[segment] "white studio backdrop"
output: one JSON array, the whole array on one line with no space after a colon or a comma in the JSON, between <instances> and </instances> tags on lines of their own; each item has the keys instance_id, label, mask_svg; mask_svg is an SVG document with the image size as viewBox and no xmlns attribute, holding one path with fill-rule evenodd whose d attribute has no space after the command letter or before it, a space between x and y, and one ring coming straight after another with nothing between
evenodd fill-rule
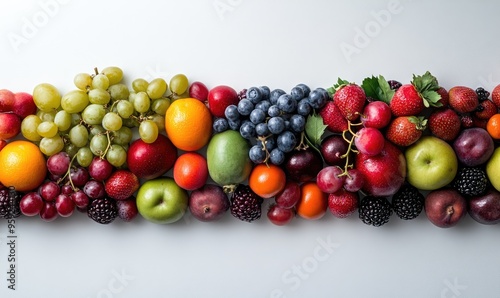
<instances>
[{"instance_id":1,"label":"white studio backdrop","mask_svg":"<svg viewBox=\"0 0 500 298\"><path fill-rule=\"evenodd\" d=\"M330 87L339 77L359 83L367 76L382 74L388 79L410 82L412 75L430 71L445 88L461 85L491 89L500 82L499 1L376 0L332 1L195 0L191 1L96 1L56 0L12 1L0 0L0 88L30 92L37 83L49 82L64 92L71 90L74 74L92 71L93 67L118 66L124 70L127 83L136 78L169 78L177 73L185 73L191 81L200 80L210 87L225 84L238 90L261 85L288 90L300 82L313 87ZM328 213L318 221L295 220L286 227L273 226L265 217L252 224L240 222L228 213L220 222L202 223L188 215L177 223L163 226L150 223L139 217L132 224L116 221L107 226L98 225L81 213L46 224L37 217L16 219L17 247L16 290L8 289L8 230L6 220L0 223L0 297L362 297L498 297L500 272L500 227L480 225L468 217L449 230L432 226L423 213L415 220L407 222L393 216L388 224L379 228L364 225L356 215L340 221Z\"/></svg>"}]
</instances>

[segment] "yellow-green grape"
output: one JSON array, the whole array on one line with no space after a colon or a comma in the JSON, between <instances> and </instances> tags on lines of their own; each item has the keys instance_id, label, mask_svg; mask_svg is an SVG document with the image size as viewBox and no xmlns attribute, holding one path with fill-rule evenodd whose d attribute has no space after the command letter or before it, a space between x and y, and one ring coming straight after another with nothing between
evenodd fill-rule
<instances>
[{"instance_id":1,"label":"yellow-green grape","mask_svg":"<svg viewBox=\"0 0 500 298\"><path fill-rule=\"evenodd\" d=\"M90 103L93 104L99 104L104 105L110 102L111 97L109 92L105 90L101 89L93 89L88 92L88 98Z\"/></svg>"},{"instance_id":2,"label":"yellow-green grape","mask_svg":"<svg viewBox=\"0 0 500 298\"><path fill-rule=\"evenodd\" d=\"M57 135L58 131L58 129L57 125L53 122L46 121L41 123L40 123L37 128L37 133L42 137L47 138L51 138Z\"/></svg>"},{"instance_id":3,"label":"yellow-green grape","mask_svg":"<svg viewBox=\"0 0 500 298\"><path fill-rule=\"evenodd\" d=\"M139 135L142 140L146 143L152 143L157 140L158 134L158 128L156 124L156 123L151 120L145 120L140 123L139 128Z\"/></svg>"},{"instance_id":4,"label":"yellow-green grape","mask_svg":"<svg viewBox=\"0 0 500 298\"><path fill-rule=\"evenodd\" d=\"M148 86L146 91L148 96L152 99L156 99L160 98L164 95L167 90L167 84L165 80L161 78L156 78L151 81Z\"/></svg>"},{"instance_id":5,"label":"yellow-green grape","mask_svg":"<svg viewBox=\"0 0 500 298\"><path fill-rule=\"evenodd\" d=\"M103 118L102 123L102 127L107 130L110 131L115 131L119 130L122 126L122 119L117 113L113 112L108 112Z\"/></svg>"},{"instance_id":6,"label":"yellow-green grape","mask_svg":"<svg viewBox=\"0 0 500 298\"><path fill-rule=\"evenodd\" d=\"M95 76L94 75L92 82L92 88L94 89L98 89L107 90L110 84L109 78L105 75L103 74L99 74Z\"/></svg>"},{"instance_id":7,"label":"yellow-green grape","mask_svg":"<svg viewBox=\"0 0 500 298\"><path fill-rule=\"evenodd\" d=\"M92 78L90 74L84 73L78 73L74 78L74 84L78 89L86 91L91 85L92 83Z\"/></svg>"},{"instance_id":8,"label":"yellow-green grape","mask_svg":"<svg viewBox=\"0 0 500 298\"><path fill-rule=\"evenodd\" d=\"M141 78L137 79L135 79L132 83L132 89L136 92L146 92L149 84L150 83Z\"/></svg>"},{"instance_id":9,"label":"yellow-green grape","mask_svg":"<svg viewBox=\"0 0 500 298\"><path fill-rule=\"evenodd\" d=\"M136 94L133 102L134 108L135 110L140 113L144 113L148 111L150 107L151 103L150 99L147 93L145 92L139 92L137 93Z\"/></svg>"},{"instance_id":10,"label":"yellow-green grape","mask_svg":"<svg viewBox=\"0 0 500 298\"><path fill-rule=\"evenodd\" d=\"M131 141L133 137L133 133L131 129L130 128L126 126L122 126L118 131L113 132L113 143L124 146L129 144Z\"/></svg>"},{"instance_id":11,"label":"yellow-green grape","mask_svg":"<svg viewBox=\"0 0 500 298\"><path fill-rule=\"evenodd\" d=\"M98 134L93 137L90 141L90 146L89 144L90 149L94 155L99 156L100 156L105 153L107 146L108 148L108 140L106 135L104 134Z\"/></svg>"},{"instance_id":12,"label":"yellow-green grape","mask_svg":"<svg viewBox=\"0 0 500 298\"><path fill-rule=\"evenodd\" d=\"M120 83L118 84L110 85L108 89L108 91L112 99L116 101L117 100L124 100L128 99L130 92L125 84Z\"/></svg>"},{"instance_id":13,"label":"yellow-green grape","mask_svg":"<svg viewBox=\"0 0 500 298\"><path fill-rule=\"evenodd\" d=\"M103 117L105 116L106 112L105 108L101 105L95 104L90 104L85 108L81 114L81 116L84 122L90 125L94 125L99 124L99 126L102 122Z\"/></svg>"},{"instance_id":14,"label":"yellow-green grape","mask_svg":"<svg viewBox=\"0 0 500 298\"><path fill-rule=\"evenodd\" d=\"M116 108L117 112L120 116L121 117L125 119L129 118L134 112L135 111L134 108L133 104L129 101L127 100L121 100L116 104Z\"/></svg>"},{"instance_id":15,"label":"yellow-green grape","mask_svg":"<svg viewBox=\"0 0 500 298\"><path fill-rule=\"evenodd\" d=\"M46 137L42 138L39 144L39 149L40 147L41 152L47 156L51 156L63 150L64 146L64 142L62 138L58 135L55 136L50 138Z\"/></svg>"},{"instance_id":16,"label":"yellow-green grape","mask_svg":"<svg viewBox=\"0 0 500 298\"><path fill-rule=\"evenodd\" d=\"M120 167L124 164L125 164L127 157L127 153L125 149L121 146L116 144L113 144L109 149L106 154L106 158L109 163L116 167Z\"/></svg>"},{"instance_id":17,"label":"yellow-green grape","mask_svg":"<svg viewBox=\"0 0 500 298\"><path fill-rule=\"evenodd\" d=\"M90 137L92 137L100 134L104 134L106 132L104 128L100 125L91 125L89 129L89 133Z\"/></svg>"},{"instance_id":18,"label":"yellow-green grape","mask_svg":"<svg viewBox=\"0 0 500 298\"><path fill-rule=\"evenodd\" d=\"M157 114L161 115L165 115L168 108L169 108L171 101L169 98L161 98L153 101L151 106L151 110Z\"/></svg>"},{"instance_id":19,"label":"yellow-green grape","mask_svg":"<svg viewBox=\"0 0 500 298\"><path fill-rule=\"evenodd\" d=\"M54 118L54 122L57 126L59 131L63 132L69 129L72 125L72 118L71 114L64 110L59 110L56 114Z\"/></svg>"},{"instance_id":20,"label":"yellow-green grape","mask_svg":"<svg viewBox=\"0 0 500 298\"><path fill-rule=\"evenodd\" d=\"M82 119L82 118L80 113L73 113L75 114L70 114L71 116L71 126L74 126L81 123Z\"/></svg>"},{"instance_id":21,"label":"yellow-green grape","mask_svg":"<svg viewBox=\"0 0 500 298\"><path fill-rule=\"evenodd\" d=\"M33 98L34 102L38 109L42 111L47 112L53 111L59 108L61 100L61 95L56 87L47 83L43 83L36 86L33 91Z\"/></svg>"},{"instance_id":22,"label":"yellow-green grape","mask_svg":"<svg viewBox=\"0 0 500 298\"><path fill-rule=\"evenodd\" d=\"M25 138L30 141L35 142L36 142L40 141L42 137L38 134L37 129L37 128L42 121L37 115L29 115L23 119L21 123L21 132L24 138Z\"/></svg>"},{"instance_id":23,"label":"yellow-green grape","mask_svg":"<svg viewBox=\"0 0 500 298\"><path fill-rule=\"evenodd\" d=\"M123 76L123 72L121 68L115 66L111 66L103 69L102 69L101 73L107 76L109 81L109 85L113 85L118 83L122 80Z\"/></svg>"},{"instance_id":24,"label":"yellow-green grape","mask_svg":"<svg viewBox=\"0 0 500 298\"><path fill-rule=\"evenodd\" d=\"M51 121L53 122L55 120L56 110L52 110L47 112L41 111L43 110L38 110L36 114L42 121Z\"/></svg>"},{"instance_id":25,"label":"yellow-green grape","mask_svg":"<svg viewBox=\"0 0 500 298\"><path fill-rule=\"evenodd\" d=\"M84 110L87 106L89 103L89 98L88 94L84 91L80 90L74 90L67 93L62 97L61 102L61 107L66 111L71 114L74 113L78 113Z\"/></svg>"},{"instance_id":26,"label":"yellow-green grape","mask_svg":"<svg viewBox=\"0 0 500 298\"><path fill-rule=\"evenodd\" d=\"M79 148L73 144L71 143L66 143L63 149L64 152L69 153L67 154L71 157L70 158L74 157L77 153Z\"/></svg>"},{"instance_id":27,"label":"yellow-green grape","mask_svg":"<svg viewBox=\"0 0 500 298\"><path fill-rule=\"evenodd\" d=\"M157 127L159 131L165 131L165 117L161 115L157 114L153 114L152 117L151 121L155 122Z\"/></svg>"},{"instance_id":28,"label":"yellow-green grape","mask_svg":"<svg viewBox=\"0 0 500 298\"><path fill-rule=\"evenodd\" d=\"M68 133L70 141L73 144L78 148L86 146L88 142L89 138L89 134L87 129L84 125L80 124L78 124L70 129L69 133Z\"/></svg>"},{"instance_id":29,"label":"yellow-green grape","mask_svg":"<svg viewBox=\"0 0 500 298\"><path fill-rule=\"evenodd\" d=\"M178 74L174 76L173 76L170 81L169 87L172 93L179 95L183 94L188 89L189 85L188 78L183 74Z\"/></svg>"},{"instance_id":30,"label":"yellow-green grape","mask_svg":"<svg viewBox=\"0 0 500 298\"><path fill-rule=\"evenodd\" d=\"M136 94L138 93L134 92L131 92L128 97L128 101L132 103L133 104L135 100Z\"/></svg>"},{"instance_id":31,"label":"yellow-green grape","mask_svg":"<svg viewBox=\"0 0 500 298\"><path fill-rule=\"evenodd\" d=\"M76 159L79 165L83 167L88 167L91 163L93 159L94 156L92 152L89 147L83 147L79 148L76 154Z\"/></svg>"},{"instance_id":32,"label":"yellow-green grape","mask_svg":"<svg viewBox=\"0 0 500 298\"><path fill-rule=\"evenodd\" d=\"M138 120L134 118L130 117L128 118L124 118L123 121L123 126L125 126L129 128L133 128L138 126L139 124Z\"/></svg>"}]
</instances>

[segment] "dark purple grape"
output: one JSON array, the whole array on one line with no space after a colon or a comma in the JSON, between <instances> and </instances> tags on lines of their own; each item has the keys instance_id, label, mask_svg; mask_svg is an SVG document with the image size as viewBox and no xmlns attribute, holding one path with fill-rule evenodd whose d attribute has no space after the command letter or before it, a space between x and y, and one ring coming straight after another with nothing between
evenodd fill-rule
<instances>
[{"instance_id":1,"label":"dark purple grape","mask_svg":"<svg viewBox=\"0 0 500 298\"><path fill-rule=\"evenodd\" d=\"M70 174L70 178L72 182L75 187L83 187L89 180L89 174L87 170L85 168L81 167L76 167L71 169Z\"/></svg>"},{"instance_id":2,"label":"dark purple grape","mask_svg":"<svg viewBox=\"0 0 500 298\"><path fill-rule=\"evenodd\" d=\"M310 148L305 149L307 150L294 151L288 155L285 161L285 169L288 176L292 179L299 182L304 182L309 181L315 178L320 170L323 168L323 163L321 157L317 152Z\"/></svg>"}]
</instances>

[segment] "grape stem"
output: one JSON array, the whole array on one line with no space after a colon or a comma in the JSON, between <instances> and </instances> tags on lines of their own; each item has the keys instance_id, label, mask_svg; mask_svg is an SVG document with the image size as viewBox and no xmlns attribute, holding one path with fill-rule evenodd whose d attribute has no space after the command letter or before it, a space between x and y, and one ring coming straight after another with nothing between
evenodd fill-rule
<instances>
[{"instance_id":1,"label":"grape stem","mask_svg":"<svg viewBox=\"0 0 500 298\"><path fill-rule=\"evenodd\" d=\"M361 123L352 123L348 119L348 129L343 131L342 133L342 137L348 144L348 148L345 154L342 155L341 158L345 158L346 160L343 173L339 175L339 177L343 176L347 176L351 178L349 174L348 175L348 170L353 168L354 167L352 163L350 163L349 156L350 158L350 153L353 152L357 154L359 153L359 151L353 148L354 139L358 135L353 131L352 126L358 126L363 124ZM347 133L351 133L351 137L350 139L347 137Z\"/></svg>"},{"instance_id":2,"label":"grape stem","mask_svg":"<svg viewBox=\"0 0 500 298\"><path fill-rule=\"evenodd\" d=\"M305 150L309 147L305 141L305 132L301 132L300 142L298 146L296 146L295 150Z\"/></svg>"},{"instance_id":3,"label":"grape stem","mask_svg":"<svg viewBox=\"0 0 500 298\"><path fill-rule=\"evenodd\" d=\"M67 176L68 178L68 180L74 192L75 192L79 189L75 187L70 174L74 159L77 157L76 153L71 159L68 169L64 176L60 178L57 182L57 184L61 184L59 183L64 180Z\"/></svg>"}]
</instances>

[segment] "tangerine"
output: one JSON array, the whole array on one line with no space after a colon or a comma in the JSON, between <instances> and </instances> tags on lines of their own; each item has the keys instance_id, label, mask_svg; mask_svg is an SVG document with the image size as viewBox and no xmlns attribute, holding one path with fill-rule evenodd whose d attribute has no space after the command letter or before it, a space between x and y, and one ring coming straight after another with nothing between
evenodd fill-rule
<instances>
[{"instance_id":1,"label":"tangerine","mask_svg":"<svg viewBox=\"0 0 500 298\"><path fill-rule=\"evenodd\" d=\"M301 197L297 205L297 214L304 219L313 220L321 218L325 214L328 207L328 197L326 193L322 192L314 181L310 181L305 183L301 185Z\"/></svg>"},{"instance_id":2,"label":"tangerine","mask_svg":"<svg viewBox=\"0 0 500 298\"><path fill-rule=\"evenodd\" d=\"M28 141L20 140L9 142L0 152L0 183L7 187L14 187L17 191L24 192L34 190L43 183L47 173L46 161L40 149L34 144Z\"/></svg>"},{"instance_id":3,"label":"tangerine","mask_svg":"<svg viewBox=\"0 0 500 298\"><path fill-rule=\"evenodd\" d=\"M486 125L486 129L492 138L497 140L500 139L500 113L498 113L489 118L489 119Z\"/></svg>"},{"instance_id":4,"label":"tangerine","mask_svg":"<svg viewBox=\"0 0 500 298\"><path fill-rule=\"evenodd\" d=\"M265 164L257 164L252 170L250 174L248 183L251 189L259 196L263 198L269 198L273 197L277 194L283 190L286 184L286 175L282 168L276 165L272 164L267 165Z\"/></svg>"},{"instance_id":5,"label":"tangerine","mask_svg":"<svg viewBox=\"0 0 500 298\"><path fill-rule=\"evenodd\" d=\"M173 101L167 110L165 117L165 129L168 137L177 148L186 151L195 151L200 149L208 143L212 133L212 117L210 111L203 102L193 98L184 98Z\"/></svg>"},{"instance_id":6,"label":"tangerine","mask_svg":"<svg viewBox=\"0 0 500 298\"><path fill-rule=\"evenodd\" d=\"M205 157L195 152L186 152L178 157L174 165L173 170L173 177L176 183L182 188L186 190L194 190L200 188L205 185L208 178L208 170L207 161Z\"/></svg>"}]
</instances>

